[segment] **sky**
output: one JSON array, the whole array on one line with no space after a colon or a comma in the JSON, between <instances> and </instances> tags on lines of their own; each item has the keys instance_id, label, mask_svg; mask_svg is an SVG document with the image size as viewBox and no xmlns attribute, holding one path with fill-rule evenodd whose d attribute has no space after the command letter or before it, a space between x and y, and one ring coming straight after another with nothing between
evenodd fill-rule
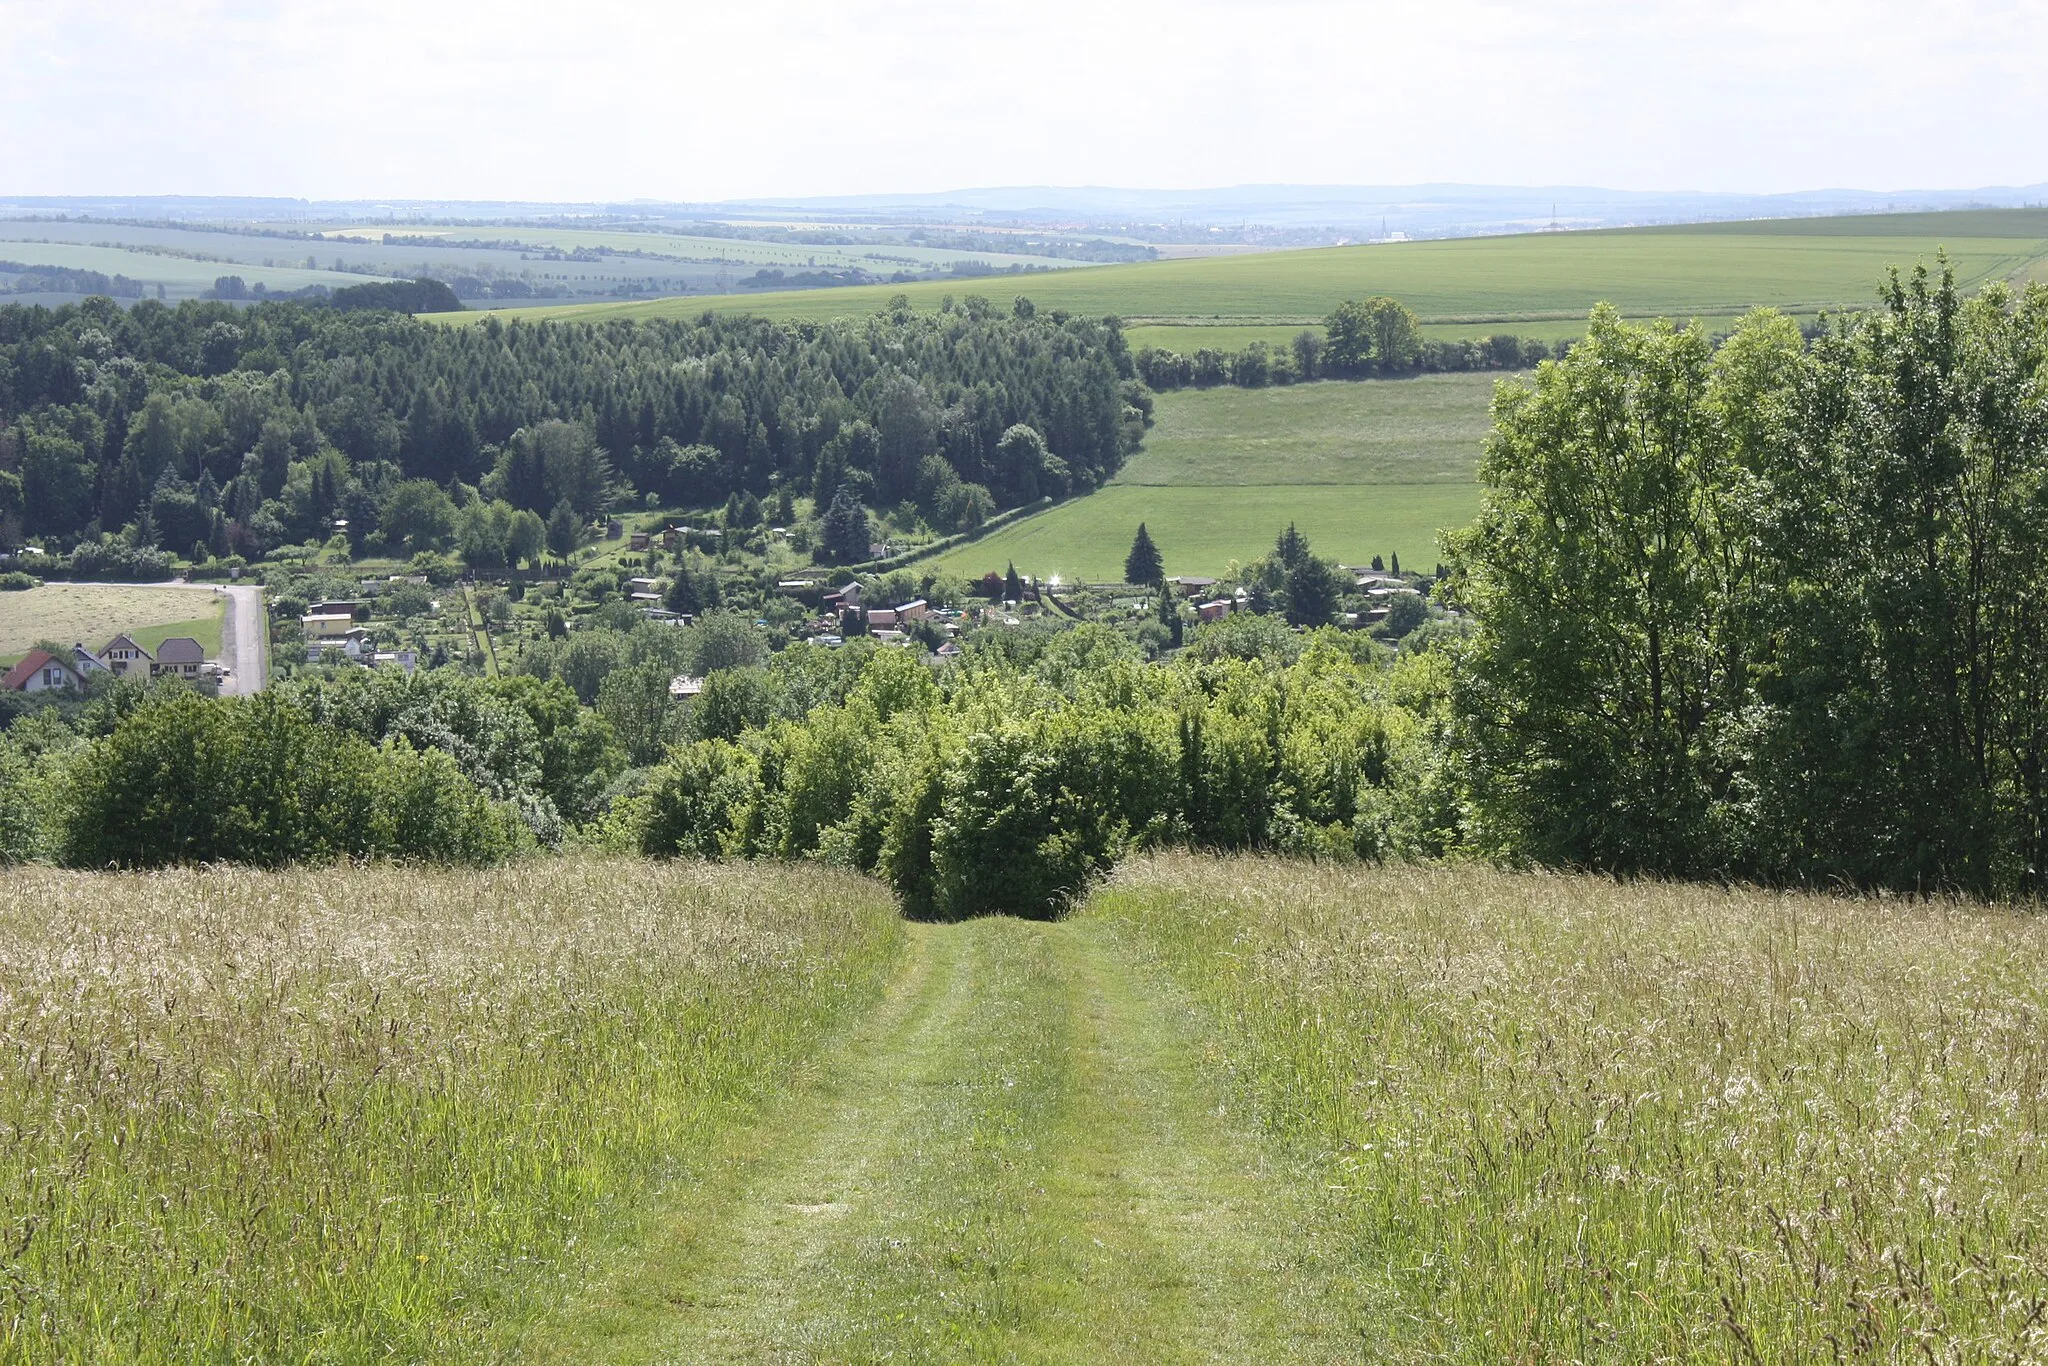
<instances>
[{"instance_id":1,"label":"sky","mask_svg":"<svg viewBox=\"0 0 2048 1366\"><path fill-rule=\"evenodd\" d=\"M1235 185L1465 183L1762 192L1823 188L1938 189L2048 182L2048 0L1521 0L1512 6L1475 0L746 0L547 0L0 0L0 194L176 194L577 201L918 192L995 185L1094 185L1170 189Z\"/></svg>"}]
</instances>

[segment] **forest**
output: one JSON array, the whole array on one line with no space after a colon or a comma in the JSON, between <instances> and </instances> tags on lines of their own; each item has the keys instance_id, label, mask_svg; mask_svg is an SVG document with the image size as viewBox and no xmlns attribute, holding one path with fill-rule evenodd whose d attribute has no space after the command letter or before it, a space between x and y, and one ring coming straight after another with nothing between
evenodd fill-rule
<instances>
[{"instance_id":1,"label":"forest","mask_svg":"<svg viewBox=\"0 0 2048 1366\"><path fill-rule=\"evenodd\" d=\"M904 307L847 323L785 324L707 315L692 322L446 327L385 312L266 302L246 309L190 301L173 310L149 299L125 311L102 299L58 310L0 307L0 550L32 541L48 550L116 540L130 552L257 558L282 545L344 536L357 555L387 549L382 517L400 485L423 479L501 528L515 512L579 525L629 498L670 506L715 505L734 493L811 497L822 510L842 492L863 505L919 504L947 532L1040 497L1095 488L1141 440L1148 402L1116 323L965 299L957 309L917 314Z\"/></svg>"}]
</instances>

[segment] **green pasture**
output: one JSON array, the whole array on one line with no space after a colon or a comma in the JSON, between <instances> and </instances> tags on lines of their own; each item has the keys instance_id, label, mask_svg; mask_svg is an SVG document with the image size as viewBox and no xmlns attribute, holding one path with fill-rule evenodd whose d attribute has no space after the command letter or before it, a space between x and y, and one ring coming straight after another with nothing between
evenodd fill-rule
<instances>
[{"instance_id":1,"label":"green pasture","mask_svg":"<svg viewBox=\"0 0 2048 1366\"><path fill-rule=\"evenodd\" d=\"M1117 484L1024 520L935 558L931 564L949 573L975 578L1015 562L1021 572L1068 581L1119 582L1134 532L1142 521L1160 548L1168 574L1218 574L1232 561L1244 562L1270 552L1277 534L1291 521L1308 535L1317 553L1358 564L1376 555L1399 554L1406 566L1427 569L1439 559L1438 530L1468 524L1478 511L1480 494L1476 483L1399 485L1148 486Z\"/></svg>"},{"instance_id":2,"label":"green pasture","mask_svg":"<svg viewBox=\"0 0 2048 1366\"><path fill-rule=\"evenodd\" d=\"M2048 211L1994 211L1541 234L1384 244L1106 266L1014 281L1000 279L721 297L707 296L526 311L523 315L589 318L688 316L708 308L787 318L820 319L869 313L900 293L918 307L935 307L944 296L978 291L998 300L1025 293L1041 308L1120 316L1129 322L1229 322L1292 330L1348 298L1391 294L1431 324L1577 323L1596 302L1609 301L1630 316L1731 316L1761 304L1798 312L1861 306L1871 300L1887 267L1929 262L1945 249L1963 286L2024 276L2048 257Z\"/></svg>"},{"instance_id":3,"label":"green pasture","mask_svg":"<svg viewBox=\"0 0 2048 1366\"><path fill-rule=\"evenodd\" d=\"M1480 447L1489 429L1490 403L1499 375L1462 373L1368 382L1335 381L1251 390L1224 387L1174 392L1157 397L1153 430L1117 478L1118 485L1173 486L1234 486L1471 483Z\"/></svg>"},{"instance_id":4,"label":"green pasture","mask_svg":"<svg viewBox=\"0 0 2048 1366\"><path fill-rule=\"evenodd\" d=\"M1294 521L1320 552L1353 564L1397 552L1407 565L1428 568L1439 558L1438 532L1467 524L1478 511L1477 460L1489 426L1491 397L1501 375L1453 374L1392 381L1332 382L1254 390L1225 387L1161 394L1145 445L1109 487L1008 526L934 559L944 571L974 577L1014 562L1024 573L1095 582L1118 580L1136 527L1143 520L1161 549L1169 573L1212 573L1267 553L1281 528Z\"/></svg>"}]
</instances>

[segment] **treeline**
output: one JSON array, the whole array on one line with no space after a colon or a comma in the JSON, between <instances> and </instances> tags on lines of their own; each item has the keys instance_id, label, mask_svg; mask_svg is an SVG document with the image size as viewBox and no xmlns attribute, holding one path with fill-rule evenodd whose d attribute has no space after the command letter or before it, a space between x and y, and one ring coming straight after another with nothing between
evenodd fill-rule
<instances>
[{"instance_id":1,"label":"treeline","mask_svg":"<svg viewBox=\"0 0 2048 1366\"><path fill-rule=\"evenodd\" d=\"M947 918L993 911L1051 916L1095 874L1129 849L1174 844L1352 858L1438 855L1455 839L1455 800L1436 743L1447 679L1443 654L1411 653L1392 666L1361 665L1333 634L1319 639L1291 666L1229 649L1242 632L1215 631L1165 669L1146 665L1127 635L1094 624L1035 639L1025 634L939 675L901 651L874 654L843 702L824 701L793 717L763 682L727 682L716 697L730 730L675 747L646 790L613 813L613 834L652 855L827 859L885 876L912 914Z\"/></svg>"},{"instance_id":2,"label":"treeline","mask_svg":"<svg viewBox=\"0 0 2048 1366\"><path fill-rule=\"evenodd\" d=\"M1423 337L1416 315L1394 299L1380 297L1344 303L1327 318L1322 332L1304 328L1287 347L1275 348L1259 340L1236 352L1204 347L1187 356L1162 348L1142 347L1133 359L1139 377L1154 391L1227 385L1255 388L1332 378L1395 378L1421 373L1532 369L1544 360L1564 355L1572 344L1499 334L1482 339L1433 340Z\"/></svg>"},{"instance_id":3,"label":"treeline","mask_svg":"<svg viewBox=\"0 0 2048 1366\"><path fill-rule=\"evenodd\" d=\"M1483 469L1485 508L1475 527L1454 536L1454 593L1483 623L1460 675L1460 749L1471 766L1475 845L1508 856L1619 871L1994 895L2040 894L2048 849L2048 287L1992 288L1966 301L1947 270L1892 279L1877 310L1832 324L1809 343L1786 317L1756 314L1717 351L1702 331L1631 327L1603 308L1572 353L1499 401Z\"/></svg>"},{"instance_id":4,"label":"treeline","mask_svg":"<svg viewBox=\"0 0 2048 1366\"><path fill-rule=\"evenodd\" d=\"M145 287L143 283L119 274L110 277L102 272L51 265L33 265L0 260L0 274L14 277L7 282L6 292L21 294L44 293L74 293L84 295L103 295L115 298L142 298Z\"/></svg>"},{"instance_id":5,"label":"treeline","mask_svg":"<svg viewBox=\"0 0 2048 1366\"><path fill-rule=\"evenodd\" d=\"M688 506L717 505L736 492L809 494L824 508L840 490L871 507L937 497L951 487L956 517L1092 488L1111 475L1141 438L1149 402L1115 323L969 300L951 312L916 314L904 306L858 321L821 325L708 315L694 322L444 326L390 314L288 305L142 304L125 312L104 299L62 309L0 307L0 539L32 537L50 549L117 534L132 546L256 557L282 545L344 534L358 551L380 534L386 501L405 480L427 479L464 506L476 500L584 522L629 496Z\"/></svg>"}]
</instances>

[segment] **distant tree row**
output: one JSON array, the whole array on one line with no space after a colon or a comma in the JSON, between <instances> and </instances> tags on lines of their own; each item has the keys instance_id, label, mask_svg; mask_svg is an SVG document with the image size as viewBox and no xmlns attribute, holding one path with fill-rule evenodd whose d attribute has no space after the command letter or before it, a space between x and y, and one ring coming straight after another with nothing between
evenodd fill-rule
<instances>
[{"instance_id":1,"label":"distant tree row","mask_svg":"<svg viewBox=\"0 0 2048 1366\"><path fill-rule=\"evenodd\" d=\"M1133 365L1148 387L1157 391L1228 385L1255 388L1332 378L1398 377L1420 373L1529 369L1568 350L1570 345L1500 333L1483 339L1432 340L1424 337L1413 314L1397 301L1382 298L1347 303L1331 314L1323 331L1303 329L1286 349L1255 342L1236 352L1207 347L1185 356L1169 350L1147 347L1136 352Z\"/></svg>"}]
</instances>

